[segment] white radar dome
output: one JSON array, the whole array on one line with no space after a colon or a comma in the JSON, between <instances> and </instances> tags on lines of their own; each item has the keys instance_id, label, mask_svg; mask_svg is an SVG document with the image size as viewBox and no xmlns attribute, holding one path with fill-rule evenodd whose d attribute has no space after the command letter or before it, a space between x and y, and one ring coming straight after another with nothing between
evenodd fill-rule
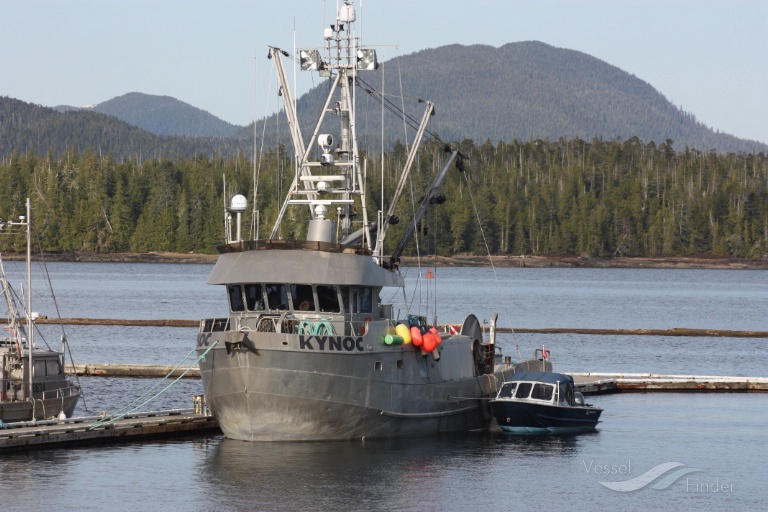
<instances>
[{"instance_id":1,"label":"white radar dome","mask_svg":"<svg viewBox=\"0 0 768 512\"><path fill-rule=\"evenodd\" d=\"M230 209L235 212L244 212L247 207L247 201L246 197L240 194L236 194L231 200Z\"/></svg>"},{"instance_id":2,"label":"white radar dome","mask_svg":"<svg viewBox=\"0 0 768 512\"><path fill-rule=\"evenodd\" d=\"M343 5L339 8L338 15L338 21L343 22L350 23L356 21L355 9L353 5L351 0L345 0Z\"/></svg>"}]
</instances>

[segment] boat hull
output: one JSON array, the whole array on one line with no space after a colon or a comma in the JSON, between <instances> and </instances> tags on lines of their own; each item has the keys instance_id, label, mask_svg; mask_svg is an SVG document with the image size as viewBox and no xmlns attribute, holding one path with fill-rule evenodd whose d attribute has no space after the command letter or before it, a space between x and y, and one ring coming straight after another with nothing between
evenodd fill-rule
<instances>
[{"instance_id":1,"label":"boat hull","mask_svg":"<svg viewBox=\"0 0 768 512\"><path fill-rule=\"evenodd\" d=\"M206 403L228 438L252 441L300 441L408 437L486 428L492 418L486 401L476 399L494 396L497 386L505 377L502 371L494 375L454 375L447 379L444 373L452 373L450 361L437 360L430 354L424 356L410 347L391 352L335 353L309 353L277 349L264 349L228 351L218 347L206 354L200 365Z\"/></svg>"},{"instance_id":2,"label":"boat hull","mask_svg":"<svg viewBox=\"0 0 768 512\"><path fill-rule=\"evenodd\" d=\"M532 403L528 401L514 400L493 400L491 404L491 409L499 427L506 432L517 433L575 433L595 430L603 409L590 406L576 406Z\"/></svg>"},{"instance_id":3,"label":"boat hull","mask_svg":"<svg viewBox=\"0 0 768 512\"><path fill-rule=\"evenodd\" d=\"M51 418L57 418L62 411L67 417L71 417L73 413L79 398L79 393L75 393L61 398L56 398L34 399L34 406L32 401L6 401L0 402L0 420L7 423L26 421L31 421L34 415L34 420L41 420Z\"/></svg>"}]
</instances>

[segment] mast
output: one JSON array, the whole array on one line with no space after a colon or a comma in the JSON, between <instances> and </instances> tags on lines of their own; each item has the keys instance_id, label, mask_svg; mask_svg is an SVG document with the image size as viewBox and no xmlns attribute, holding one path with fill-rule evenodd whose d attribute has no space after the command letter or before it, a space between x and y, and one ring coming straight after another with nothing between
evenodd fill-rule
<instances>
[{"instance_id":1,"label":"mast","mask_svg":"<svg viewBox=\"0 0 768 512\"><path fill-rule=\"evenodd\" d=\"M26 309L28 364L27 374L28 378L28 385L24 390L27 399L31 399L33 391L32 381L34 374L33 370L34 328L34 319L32 314L31 271L31 203L29 198L26 198L26 215L19 215L17 222L11 221L5 222L0 219L0 231L6 226L23 226L26 230L26 276L27 298ZM22 340L18 331L15 327L18 315L14 299L0 260L0 272L2 278L5 297L8 303L12 335L16 342L16 346L21 362L24 358Z\"/></svg>"},{"instance_id":2,"label":"mast","mask_svg":"<svg viewBox=\"0 0 768 512\"><path fill-rule=\"evenodd\" d=\"M311 48L298 50L299 63L302 70L318 71L321 77L329 79L330 89L309 141L305 144L298 122L298 115L292 101L288 82L281 60L288 53L274 47L269 48L269 57L274 62L289 124L297 167L294 179L271 232L270 239L276 238L289 205L309 205L310 216L307 241L342 243L352 232L355 196L360 198L363 220L367 226L367 216L362 169L359 161L355 122L355 80L358 71L375 70L378 66L374 50L362 48L360 39L354 35L353 28L356 16L352 0L344 0L337 13L334 23L323 30L324 45L322 50ZM319 132L328 114L339 118L340 129L337 135ZM319 161L310 161L315 143L322 150ZM366 231L364 242L371 251L370 233ZM337 237L337 221L342 229Z\"/></svg>"},{"instance_id":3,"label":"mast","mask_svg":"<svg viewBox=\"0 0 768 512\"><path fill-rule=\"evenodd\" d=\"M33 387L33 379L34 371L33 362L34 340L33 342L34 331L32 309L31 266L31 208L30 199L26 198L26 240L27 248L26 261L27 283L27 325L28 331L27 336L28 344L28 399L32 399Z\"/></svg>"}]
</instances>

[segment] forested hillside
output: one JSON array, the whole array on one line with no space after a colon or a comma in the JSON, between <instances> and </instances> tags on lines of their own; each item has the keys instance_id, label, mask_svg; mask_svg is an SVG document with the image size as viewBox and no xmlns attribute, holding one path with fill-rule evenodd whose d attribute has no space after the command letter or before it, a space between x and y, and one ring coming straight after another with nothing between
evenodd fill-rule
<instances>
[{"instance_id":1,"label":"forested hillside","mask_svg":"<svg viewBox=\"0 0 768 512\"><path fill-rule=\"evenodd\" d=\"M712 255L755 259L768 257L768 162L764 154L722 154L689 150L675 152L669 140L658 145L633 138L626 141L569 140L475 144L465 139L460 148L468 158L465 173L452 170L442 188L449 201L433 208L421 227L420 249L445 255L472 252L485 254L485 240L494 254L574 254L596 256ZM68 151L59 158L14 153L3 159L0 168L0 218L16 218L22 211L25 197L32 197L36 235L45 251L145 252L149 251L210 252L223 240L223 176L227 176L228 194L252 194L253 163L244 157L218 158L199 157L119 161L103 153ZM261 237L267 234L292 175L290 159L282 147L267 153L260 163L258 208L261 213ZM427 187L444 156L442 149L430 144L421 150L410 187L397 213L404 221ZM385 198L390 198L407 151L400 144L385 156ZM377 205L380 198L381 158L368 158L369 199ZM305 210L286 218L282 234L286 238L305 236ZM1 250L23 249L23 239L0 236ZM402 222L391 230L390 243L395 244L406 223ZM372 207L368 218L377 218Z\"/></svg>"}]
</instances>

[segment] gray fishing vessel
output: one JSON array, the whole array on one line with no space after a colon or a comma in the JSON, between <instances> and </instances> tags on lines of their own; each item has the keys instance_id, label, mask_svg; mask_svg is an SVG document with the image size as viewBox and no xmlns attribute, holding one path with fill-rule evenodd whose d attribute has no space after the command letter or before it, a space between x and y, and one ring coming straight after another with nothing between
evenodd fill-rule
<instances>
[{"instance_id":1,"label":"gray fishing vessel","mask_svg":"<svg viewBox=\"0 0 768 512\"><path fill-rule=\"evenodd\" d=\"M0 337L0 424L31 421L55 418L62 419L71 416L81 394L81 388L67 379L64 373L66 338L62 336L62 349L59 351L35 345L35 321L39 315L32 310L31 249L31 206L28 198L26 204L26 216L20 216L18 221L0 221L0 234L15 235L14 229L21 227L26 231L26 301L20 300L7 278L0 254L0 289L7 306L5 318L7 322Z\"/></svg>"},{"instance_id":2,"label":"gray fishing vessel","mask_svg":"<svg viewBox=\"0 0 768 512\"><path fill-rule=\"evenodd\" d=\"M296 441L415 436L486 428L492 420L489 401L516 370L513 362L502 358L494 343L493 327L486 342L483 327L474 315L467 316L457 333L439 332L423 317L406 313L396 319L392 305L382 302L382 288L405 288L398 266L399 258L429 204L439 202L439 186L450 167L462 165L462 156L456 149L446 148L443 164L396 248L385 257L385 242L388 229L394 223L396 206L434 106L428 101L388 211L379 210L375 220L368 218L363 161L359 155L355 119L355 99L359 74L377 67L375 51L363 46L353 29L357 17L351 1L342 3L334 23L325 29L323 49L301 49L297 56L303 69L316 70L329 81L329 92L308 144L305 145L281 59L290 54L272 46L268 49L278 77L296 157L296 173L268 240L242 240L240 220L247 207L245 196L233 196L226 217L227 243L218 248L220 255L207 283L225 287L230 312L227 317L202 319L196 339L206 403L228 438L255 441ZM302 240L283 240L279 236L281 222L290 207L310 209L306 237ZM320 133L325 119L338 118L339 134Z\"/></svg>"}]
</instances>

